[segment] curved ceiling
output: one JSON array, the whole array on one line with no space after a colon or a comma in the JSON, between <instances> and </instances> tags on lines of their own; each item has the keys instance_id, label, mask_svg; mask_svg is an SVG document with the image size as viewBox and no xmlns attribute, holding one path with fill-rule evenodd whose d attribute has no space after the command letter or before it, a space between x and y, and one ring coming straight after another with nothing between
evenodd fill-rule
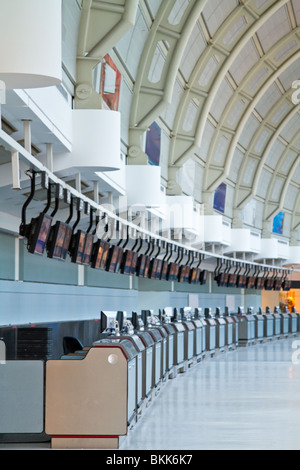
<instances>
[{"instance_id":1,"label":"curved ceiling","mask_svg":"<svg viewBox=\"0 0 300 470\"><path fill-rule=\"evenodd\" d=\"M161 125L169 137L168 155L163 155L168 167L166 186L169 194L181 194L182 188L179 183L179 170L191 161L197 166L195 190L198 202L204 203L206 213L212 213L214 191L224 181L233 189L231 218L238 227L242 222L242 211L251 200L256 199L264 203L261 225L266 234L270 229L270 222L280 210L290 214L290 237L294 238L300 221L299 190L300 179L299 156L300 134L299 104L293 102L293 83L300 78L300 0L144 0L139 2L134 23L126 34L111 46L119 60L119 64L132 90L128 123L128 164L146 163L143 145L144 133L154 120ZM125 1L113 1L116 12ZM97 0L92 5L105 3ZM102 23L106 13L102 10Z\"/></svg>"},{"instance_id":2,"label":"curved ceiling","mask_svg":"<svg viewBox=\"0 0 300 470\"><path fill-rule=\"evenodd\" d=\"M292 245L300 245L300 163L299 159L300 137L300 0L110 0L75 0L71 11L68 0L63 2L66 24L73 25L68 32L63 29L64 71L74 86L74 90L68 89L74 98L75 108L98 108L102 106L101 96L93 83L94 71L109 53L122 74L120 105L122 120L122 148L127 155L127 164L149 164L145 149L145 133L155 120L163 130L160 164L162 171L162 182L169 195L188 194L201 204L205 214L214 214L213 199L216 188L223 182L227 185L226 207L224 215L235 228L249 225L260 230L264 237L270 238L274 216L281 211L285 213L284 235Z\"/></svg>"}]
</instances>

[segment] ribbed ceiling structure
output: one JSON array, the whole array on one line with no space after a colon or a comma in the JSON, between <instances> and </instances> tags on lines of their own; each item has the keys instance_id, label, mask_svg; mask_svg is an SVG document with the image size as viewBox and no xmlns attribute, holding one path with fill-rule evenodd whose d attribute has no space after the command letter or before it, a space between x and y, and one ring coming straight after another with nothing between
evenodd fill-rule
<instances>
[{"instance_id":1,"label":"ribbed ceiling structure","mask_svg":"<svg viewBox=\"0 0 300 470\"><path fill-rule=\"evenodd\" d=\"M284 213L284 230L282 236L291 246L300 245L300 107L300 0L62 0L62 58L63 80L60 91L67 94L71 109L98 109L103 107L103 98L94 80L109 55L121 74L119 110L121 115L121 146L128 165L149 165L145 144L148 129L155 121L161 129L161 151L160 155L161 181L168 195L182 195L192 196L205 215L217 214L214 205L215 191L222 183L226 184L226 202L223 218L234 228L248 227L255 229L265 238L271 238L273 218L280 212ZM57 123L44 128L37 109L29 110L20 98L24 95L7 91L7 103L2 106L2 116L10 126L14 138L19 142L22 138L23 119L31 120L32 140L38 158L46 156L45 143L53 144L53 160L72 143L62 137ZM7 179L3 170L0 174L1 197L0 210L17 216L25 195L21 191L18 195L6 189ZM0 164L8 166L11 158L10 153L2 150L0 154ZM100 182L100 192L105 195L106 188ZM90 182L86 182L87 191L92 191Z\"/></svg>"},{"instance_id":2,"label":"ribbed ceiling structure","mask_svg":"<svg viewBox=\"0 0 300 470\"><path fill-rule=\"evenodd\" d=\"M235 227L243 226L243 210L247 204L257 200L260 205L260 227L264 235L270 234L273 217L280 211L286 212L291 243L296 244L298 227L300 222L300 174L299 157L300 137L299 94L296 81L300 79L300 0L142 0L138 2L108 1L83 1L80 35L81 55L78 60L78 70L83 71L82 62L95 62L108 53L112 54L130 90L130 102L119 109L128 125L128 164L146 164L143 138L148 127L155 121L163 128L168 144L163 147L161 163L168 195L188 194L186 176L191 178L190 192L198 203L202 203L206 214L213 213L213 193L221 183L226 182L233 196L227 214Z\"/></svg>"}]
</instances>

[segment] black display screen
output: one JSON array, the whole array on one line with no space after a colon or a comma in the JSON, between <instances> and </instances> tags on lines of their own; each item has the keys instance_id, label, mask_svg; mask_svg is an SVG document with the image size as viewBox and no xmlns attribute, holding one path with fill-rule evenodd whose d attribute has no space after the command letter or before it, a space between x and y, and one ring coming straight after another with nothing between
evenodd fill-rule
<instances>
[{"instance_id":1,"label":"black display screen","mask_svg":"<svg viewBox=\"0 0 300 470\"><path fill-rule=\"evenodd\" d=\"M237 277L237 275L233 274L229 274L228 281L228 287L236 287Z\"/></svg>"},{"instance_id":2,"label":"black display screen","mask_svg":"<svg viewBox=\"0 0 300 470\"><path fill-rule=\"evenodd\" d=\"M201 285L205 285L206 284L207 276L207 272L208 271L205 270L201 271L200 276L200 283Z\"/></svg>"},{"instance_id":3,"label":"black display screen","mask_svg":"<svg viewBox=\"0 0 300 470\"><path fill-rule=\"evenodd\" d=\"M189 276L189 283L193 284L197 284L198 283L200 279L200 275L201 273L200 269L194 268L193 267L190 271Z\"/></svg>"},{"instance_id":4,"label":"black display screen","mask_svg":"<svg viewBox=\"0 0 300 470\"><path fill-rule=\"evenodd\" d=\"M181 266L179 270L179 272L178 281L184 283L189 281L190 267L188 266Z\"/></svg>"},{"instance_id":5,"label":"black display screen","mask_svg":"<svg viewBox=\"0 0 300 470\"><path fill-rule=\"evenodd\" d=\"M173 281L178 280L179 266L179 265L175 263L171 263L169 264L168 273L168 279L169 281Z\"/></svg>"},{"instance_id":6,"label":"black display screen","mask_svg":"<svg viewBox=\"0 0 300 470\"><path fill-rule=\"evenodd\" d=\"M244 288L246 287L247 277L244 275L239 275L237 278L237 287L240 288Z\"/></svg>"},{"instance_id":7,"label":"black display screen","mask_svg":"<svg viewBox=\"0 0 300 470\"><path fill-rule=\"evenodd\" d=\"M168 269L169 263L167 261L163 261L162 264L161 274L160 278L161 280L165 280L167 279Z\"/></svg>"},{"instance_id":8,"label":"black display screen","mask_svg":"<svg viewBox=\"0 0 300 470\"><path fill-rule=\"evenodd\" d=\"M118 272L120 268L121 260L122 260L123 252L122 248L121 248L117 246L112 246L110 249L109 256L106 268L108 272Z\"/></svg>"},{"instance_id":9,"label":"black display screen","mask_svg":"<svg viewBox=\"0 0 300 470\"><path fill-rule=\"evenodd\" d=\"M92 253L94 237L92 234L86 234L85 239L85 243L82 258L82 264L85 265L89 265L90 263Z\"/></svg>"},{"instance_id":10,"label":"black display screen","mask_svg":"<svg viewBox=\"0 0 300 470\"><path fill-rule=\"evenodd\" d=\"M106 258L110 247L109 243L102 240L98 240L95 244L94 242L93 249L91 259L91 264L92 268L99 269L105 269L106 265L106 259L103 264L102 261L106 252Z\"/></svg>"},{"instance_id":11,"label":"black display screen","mask_svg":"<svg viewBox=\"0 0 300 470\"><path fill-rule=\"evenodd\" d=\"M282 284L282 283L281 279L275 279L274 284L274 290L278 291L281 290Z\"/></svg>"},{"instance_id":12,"label":"black display screen","mask_svg":"<svg viewBox=\"0 0 300 470\"><path fill-rule=\"evenodd\" d=\"M247 289L251 289L255 288L255 284L256 278L253 276L249 276L246 281L246 287Z\"/></svg>"},{"instance_id":13,"label":"black display screen","mask_svg":"<svg viewBox=\"0 0 300 470\"><path fill-rule=\"evenodd\" d=\"M138 257L137 266L137 275L140 277L144 277L145 270L146 258L147 258L146 255L141 255Z\"/></svg>"},{"instance_id":14,"label":"black display screen","mask_svg":"<svg viewBox=\"0 0 300 470\"><path fill-rule=\"evenodd\" d=\"M127 275L131 274L131 269L133 258L134 253L131 251L128 250L124 253L120 269L122 274L127 274Z\"/></svg>"},{"instance_id":15,"label":"black display screen","mask_svg":"<svg viewBox=\"0 0 300 470\"><path fill-rule=\"evenodd\" d=\"M255 284L255 288L259 290L263 290L264 286L265 279L263 277L259 277L257 278L256 279Z\"/></svg>"},{"instance_id":16,"label":"black display screen","mask_svg":"<svg viewBox=\"0 0 300 470\"><path fill-rule=\"evenodd\" d=\"M291 281L287 280L285 280L282 284L282 289L285 291L289 291L291 288Z\"/></svg>"},{"instance_id":17,"label":"black display screen","mask_svg":"<svg viewBox=\"0 0 300 470\"><path fill-rule=\"evenodd\" d=\"M51 229L49 237L47 243L47 257L55 259L65 261L67 252L68 252L72 234L72 228L65 223L58 221Z\"/></svg>"},{"instance_id":18,"label":"black display screen","mask_svg":"<svg viewBox=\"0 0 300 470\"><path fill-rule=\"evenodd\" d=\"M46 214L42 213L40 216L32 220L29 226L28 235L28 252L34 254L43 255L50 233L52 218Z\"/></svg>"}]
</instances>

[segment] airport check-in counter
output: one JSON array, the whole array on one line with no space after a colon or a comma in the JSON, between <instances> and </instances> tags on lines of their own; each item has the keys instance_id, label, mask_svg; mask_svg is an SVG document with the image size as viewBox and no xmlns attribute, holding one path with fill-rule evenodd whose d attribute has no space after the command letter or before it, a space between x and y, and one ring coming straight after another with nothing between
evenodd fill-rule
<instances>
[{"instance_id":1,"label":"airport check-in counter","mask_svg":"<svg viewBox=\"0 0 300 470\"><path fill-rule=\"evenodd\" d=\"M149 328L144 331L150 335L154 343L153 368L153 383L152 381L153 388L157 387L161 380L162 376L162 367L163 349L162 344L163 346L163 338L161 334L158 329L150 328Z\"/></svg>"},{"instance_id":2,"label":"airport check-in counter","mask_svg":"<svg viewBox=\"0 0 300 470\"><path fill-rule=\"evenodd\" d=\"M270 338L274 336L274 319L272 309L271 311L270 307L266 307L266 311L267 312L263 313L264 321L264 335L266 338Z\"/></svg>"},{"instance_id":3,"label":"airport check-in counter","mask_svg":"<svg viewBox=\"0 0 300 470\"><path fill-rule=\"evenodd\" d=\"M195 325L191 320L191 309L189 308L184 308L182 312L183 316L182 324L184 325L185 329L185 360L191 361L194 357L195 351L195 332L196 330Z\"/></svg>"},{"instance_id":4,"label":"airport check-in counter","mask_svg":"<svg viewBox=\"0 0 300 470\"><path fill-rule=\"evenodd\" d=\"M201 319L199 318L192 318L192 321L195 327L195 337L194 352L194 356L197 358L201 357L204 350L203 347L203 324Z\"/></svg>"},{"instance_id":5,"label":"airport check-in counter","mask_svg":"<svg viewBox=\"0 0 300 470\"><path fill-rule=\"evenodd\" d=\"M289 332L292 334L296 334L298 331L298 316L295 308L293 307L291 312L289 315Z\"/></svg>"},{"instance_id":6,"label":"airport check-in counter","mask_svg":"<svg viewBox=\"0 0 300 470\"><path fill-rule=\"evenodd\" d=\"M164 329L158 316L154 315L152 310L143 310L141 314L141 320L145 326L145 331L148 331L152 336L155 341L158 337L161 341L161 355L160 378L163 379L166 377L167 370L168 370L167 366L168 332ZM159 331L159 336L158 336L156 332L152 334L153 329ZM133 319L137 314L133 312ZM136 324L136 319L132 321Z\"/></svg>"},{"instance_id":7,"label":"airport check-in counter","mask_svg":"<svg viewBox=\"0 0 300 470\"><path fill-rule=\"evenodd\" d=\"M226 346L231 347L234 343L234 330L236 326L236 324L234 318L228 315L228 314L223 317L225 321L226 324L225 329L225 342Z\"/></svg>"},{"instance_id":8,"label":"airport check-in counter","mask_svg":"<svg viewBox=\"0 0 300 470\"><path fill-rule=\"evenodd\" d=\"M139 337L135 334L128 335L124 334L121 339L127 340L132 342L135 348L137 353L136 364L136 376L137 374L136 383L136 394L137 408L140 407L145 397L143 393L143 382L144 378L143 365L143 356L145 353L145 347L143 343ZM107 338L110 339L112 338Z\"/></svg>"},{"instance_id":9,"label":"airport check-in counter","mask_svg":"<svg viewBox=\"0 0 300 470\"><path fill-rule=\"evenodd\" d=\"M161 379L164 379L166 376L168 368L167 367L167 357L168 339L168 334L164 328L162 326L158 325L154 325L153 328L155 328L158 330L162 337L162 350L161 369Z\"/></svg>"},{"instance_id":10,"label":"airport check-in counter","mask_svg":"<svg viewBox=\"0 0 300 470\"><path fill-rule=\"evenodd\" d=\"M239 308L238 314L239 322L239 342L246 342L255 340L255 319L253 315L251 314L243 314L243 309Z\"/></svg>"},{"instance_id":11,"label":"airport check-in counter","mask_svg":"<svg viewBox=\"0 0 300 470\"><path fill-rule=\"evenodd\" d=\"M264 337L264 318L262 314L263 313L259 311L259 312L253 315L255 319L255 338L262 341Z\"/></svg>"},{"instance_id":12,"label":"airport check-in counter","mask_svg":"<svg viewBox=\"0 0 300 470\"><path fill-rule=\"evenodd\" d=\"M194 314L195 319L201 324L202 324L202 354L204 354L206 350L206 329L207 327L204 316L202 312L202 308L196 308Z\"/></svg>"},{"instance_id":13,"label":"airport check-in counter","mask_svg":"<svg viewBox=\"0 0 300 470\"><path fill-rule=\"evenodd\" d=\"M293 307L293 313L295 313L297 317L297 332L300 332L300 315L298 311L297 312L296 307Z\"/></svg>"},{"instance_id":14,"label":"airport check-in counter","mask_svg":"<svg viewBox=\"0 0 300 470\"><path fill-rule=\"evenodd\" d=\"M230 316L230 317L233 321L233 343L237 348L239 341L239 317L235 314L231 313Z\"/></svg>"},{"instance_id":15,"label":"airport check-in counter","mask_svg":"<svg viewBox=\"0 0 300 470\"><path fill-rule=\"evenodd\" d=\"M283 312L280 314L281 318L281 335L286 336L288 336L289 332L289 316L290 314L288 308L286 307L284 312Z\"/></svg>"},{"instance_id":16,"label":"airport check-in counter","mask_svg":"<svg viewBox=\"0 0 300 470\"><path fill-rule=\"evenodd\" d=\"M145 351L143 357L143 369L144 373L143 384L143 397L149 397L153 388L153 377L155 377L155 368L154 347L155 343L151 335L146 331L136 331L135 333L141 340L145 347Z\"/></svg>"},{"instance_id":17,"label":"airport check-in counter","mask_svg":"<svg viewBox=\"0 0 300 470\"><path fill-rule=\"evenodd\" d=\"M174 344L174 366L180 367L184 364L185 358L185 328L181 321L181 317L177 309L174 309L174 314L171 319L171 323L174 327L175 331Z\"/></svg>"},{"instance_id":18,"label":"airport check-in counter","mask_svg":"<svg viewBox=\"0 0 300 470\"><path fill-rule=\"evenodd\" d=\"M117 340L127 340L132 342L137 352L136 367L136 376L137 374L136 382L137 388L136 393L137 407L141 406L141 404L145 397L145 388L144 384L146 372L144 368L145 364L146 347L138 335L135 334L131 321L126 318L126 312L110 312L106 311L101 313L101 330L100 339ZM120 322L122 330L120 334L120 327L119 322Z\"/></svg>"},{"instance_id":19,"label":"airport check-in counter","mask_svg":"<svg viewBox=\"0 0 300 470\"><path fill-rule=\"evenodd\" d=\"M279 338L281 334L281 319L280 310L278 306L276 306L275 308L274 306L274 311L273 315L274 319L274 336L275 338Z\"/></svg>"},{"instance_id":20,"label":"airport check-in counter","mask_svg":"<svg viewBox=\"0 0 300 470\"><path fill-rule=\"evenodd\" d=\"M297 314L293 313L290 313L289 320L289 332L293 334L297 332L297 322L298 324Z\"/></svg>"},{"instance_id":21,"label":"airport check-in counter","mask_svg":"<svg viewBox=\"0 0 300 470\"><path fill-rule=\"evenodd\" d=\"M118 339L105 339L95 342L85 355L77 354L77 360L60 360L47 360L46 365L45 402L45 431L51 438L52 448L64 449L93 448L118 448L120 436L126 435L131 416L135 413L136 403L136 364L137 352L132 342L128 340Z\"/></svg>"},{"instance_id":22,"label":"airport check-in counter","mask_svg":"<svg viewBox=\"0 0 300 470\"><path fill-rule=\"evenodd\" d=\"M172 321L173 326L174 325L176 333L175 335L174 352L174 364L178 366L180 365L184 362L185 356L185 329L184 325L180 322L175 321Z\"/></svg>"},{"instance_id":23,"label":"airport check-in counter","mask_svg":"<svg viewBox=\"0 0 300 470\"><path fill-rule=\"evenodd\" d=\"M211 315L211 309L209 308L205 308L205 313L206 333L206 347L208 351L213 352L215 351L216 347L216 338L217 330L216 332L217 325L216 321Z\"/></svg>"},{"instance_id":24,"label":"airport check-in counter","mask_svg":"<svg viewBox=\"0 0 300 470\"><path fill-rule=\"evenodd\" d=\"M162 328L166 331L167 335L167 355L166 359L167 371L168 373L171 372L174 366L175 354L174 356L175 348L175 341L176 331L174 325L171 324L171 319L164 317L163 319Z\"/></svg>"},{"instance_id":25,"label":"airport check-in counter","mask_svg":"<svg viewBox=\"0 0 300 470\"><path fill-rule=\"evenodd\" d=\"M222 349L225 347L226 343L226 321L224 317L222 316L219 308L218 307L214 318L216 322L216 346L218 349Z\"/></svg>"}]
</instances>

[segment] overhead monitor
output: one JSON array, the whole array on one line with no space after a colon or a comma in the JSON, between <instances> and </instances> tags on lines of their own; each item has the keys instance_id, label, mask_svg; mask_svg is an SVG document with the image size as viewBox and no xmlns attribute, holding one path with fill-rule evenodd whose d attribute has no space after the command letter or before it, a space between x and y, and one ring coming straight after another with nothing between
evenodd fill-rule
<instances>
[{"instance_id":1,"label":"overhead monitor","mask_svg":"<svg viewBox=\"0 0 300 470\"><path fill-rule=\"evenodd\" d=\"M144 277L145 269L146 260L147 256L145 255L141 255L138 257L137 266L137 274L138 276L143 278Z\"/></svg>"},{"instance_id":2,"label":"overhead monitor","mask_svg":"<svg viewBox=\"0 0 300 470\"><path fill-rule=\"evenodd\" d=\"M265 281L264 286L265 290L273 290L274 284L274 279L272 278L269 278L265 279Z\"/></svg>"},{"instance_id":3,"label":"overhead monitor","mask_svg":"<svg viewBox=\"0 0 300 470\"><path fill-rule=\"evenodd\" d=\"M52 219L49 215L42 213L36 218L32 219L27 229L26 235L28 239L28 252L34 254L43 255L48 239L50 232L51 227Z\"/></svg>"},{"instance_id":4,"label":"overhead monitor","mask_svg":"<svg viewBox=\"0 0 300 470\"><path fill-rule=\"evenodd\" d=\"M235 274L229 274L228 279L228 284L227 282L228 287L236 287L237 279L237 275Z\"/></svg>"},{"instance_id":5,"label":"overhead monitor","mask_svg":"<svg viewBox=\"0 0 300 470\"><path fill-rule=\"evenodd\" d=\"M98 240L94 243L93 247L91 259L91 267L95 269L100 269L104 270L106 267L106 262L107 256L110 246L111 245L107 242L102 240Z\"/></svg>"},{"instance_id":6,"label":"overhead monitor","mask_svg":"<svg viewBox=\"0 0 300 470\"><path fill-rule=\"evenodd\" d=\"M190 271L189 276L189 283L191 284L195 284L199 283L200 278L201 270L196 268L192 268Z\"/></svg>"},{"instance_id":7,"label":"overhead monitor","mask_svg":"<svg viewBox=\"0 0 300 470\"><path fill-rule=\"evenodd\" d=\"M106 270L109 272L117 272L119 271L122 258L123 254L123 249L117 246L112 246L110 249L107 264Z\"/></svg>"},{"instance_id":8,"label":"overhead monitor","mask_svg":"<svg viewBox=\"0 0 300 470\"><path fill-rule=\"evenodd\" d=\"M131 273L131 269L133 258L133 254L135 253L129 250L126 250L123 255L122 261L121 263L120 270L122 274L130 275Z\"/></svg>"},{"instance_id":9,"label":"overhead monitor","mask_svg":"<svg viewBox=\"0 0 300 470\"><path fill-rule=\"evenodd\" d=\"M72 232L72 228L64 222L57 221L55 225L51 227L49 237L47 243L47 257L55 259L65 261L71 240Z\"/></svg>"},{"instance_id":10,"label":"overhead monitor","mask_svg":"<svg viewBox=\"0 0 300 470\"><path fill-rule=\"evenodd\" d=\"M179 266L178 264L172 262L172 263L169 264L167 279L170 281L176 281L178 280Z\"/></svg>"},{"instance_id":11,"label":"overhead monitor","mask_svg":"<svg viewBox=\"0 0 300 470\"><path fill-rule=\"evenodd\" d=\"M82 258L82 264L88 266L90 265L91 258L93 246L94 237L93 235L88 233L85 238L85 243Z\"/></svg>"},{"instance_id":12,"label":"overhead monitor","mask_svg":"<svg viewBox=\"0 0 300 470\"><path fill-rule=\"evenodd\" d=\"M237 279L237 283L236 284L238 288L244 288L246 287L247 277L244 275L238 275Z\"/></svg>"},{"instance_id":13,"label":"overhead monitor","mask_svg":"<svg viewBox=\"0 0 300 470\"><path fill-rule=\"evenodd\" d=\"M87 233L79 229L72 237L70 245L69 250L71 256L71 260L73 263L80 264L89 265L91 257L93 245L93 235Z\"/></svg>"},{"instance_id":14,"label":"overhead monitor","mask_svg":"<svg viewBox=\"0 0 300 470\"><path fill-rule=\"evenodd\" d=\"M264 277L257 277L255 281L255 288L259 290L263 290L264 288L264 284L265 280Z\"/></svg>"},{"instance_id":15,"label":"overhead monitor","mask_svg":"<svg viewBox=\"0 0 300 470\"><path fill-rule=\"evenodd\" d=\"M201 285L205 285L206 284L207 276L207 272L208 271L205 270L201 271L200 276L200 283Z\"/></svg>"},{"instance_id":16,"label":"overhead monitor","mask_svg":"<svg viewBox=\"0 0 300 470\"><path fill-rule=\"evenodd\" d=\"M168 269L169 263L167 261L163 261L162 264L162 266L160 278L161 280L165 280L167 279Z\"/></svg>"},{"instance_id":17,"label":"overhead monitor","mask_svg":"<svg viewBox=\"0 0 300 470\"><path fill-rule=\"evenodd\" d=\"M247 277L246 283L246 287L247 289L251 289L255 288L255 284L256 278L254 276L251 276Z\"/></svg>"},{"instance_id":18,"label":"overhead monitor","mask_svg":"<svg viewBox=\"0 0 300 470\"><path fill-rule=\"evenodd\" d=\"M185 283L189 281L190 267L188 266L180 266L179 270L178 281L182 283Z\"/></svg>"}]
</instances>

